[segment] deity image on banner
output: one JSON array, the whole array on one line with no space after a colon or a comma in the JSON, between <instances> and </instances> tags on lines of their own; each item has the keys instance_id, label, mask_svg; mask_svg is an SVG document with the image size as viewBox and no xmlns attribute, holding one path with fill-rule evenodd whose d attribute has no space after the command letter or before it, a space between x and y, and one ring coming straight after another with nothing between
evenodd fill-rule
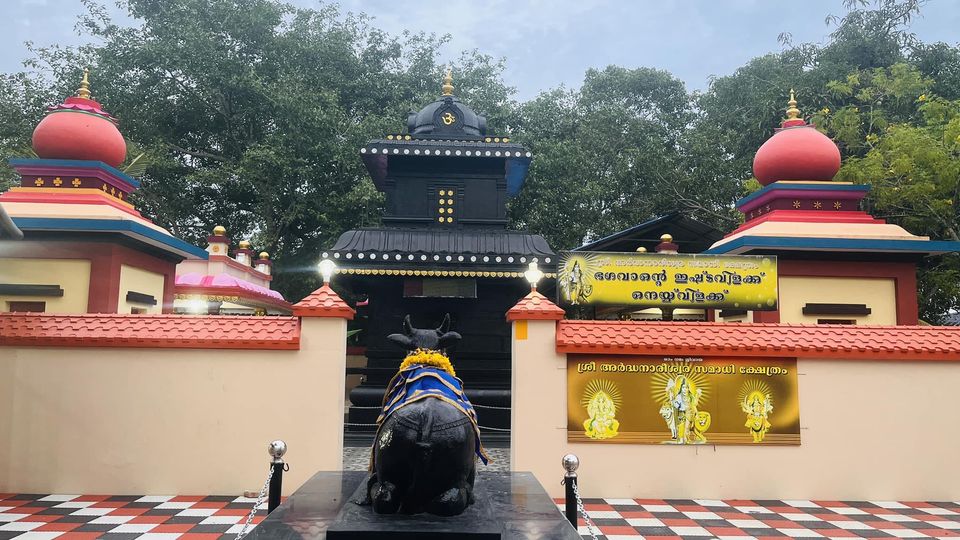
<instances>
[{"instance_id":1,"label":"deity image on banner","mask_svg":"<svg viewBox=\"0 0 960 540\"><path fill-rule=\"evenodd\" d=\"M580 403L587 411L589 418L583 422L586 437L597 440L609 439L617 436L620 423L615 417L617 411L621 404L621 394L617 386L612 381L595 379L589 382L586 386Z\"/></svg>"},{"instance_id":2,"label":"deity image on banner","mask_svg":"<svg viewBox=\"0 0 960 540\"><path fill-rule=\"evenodd\" d=\"M742 410L747 416L744 426L749 430L755 444L762 442L771 426L769 416L773 410L772 393L768 384L758 380L747 380L742 386L738 398Z\"/></svg>"},{"instance_id":3,"label":"deity image on banner","mask_svg":"<svg viewBox=\"0 0 960 540\"><path fill-rule=\"evenodd\" d=\"M558 286L565 302L574 305L584 304L593 292L592 279L592 274L596 271L595 256L576 256L568 259L562 266L558 267Z\"/></svg>"},{"instance_id":4,"label":"deity image on banner","mask_svg":"<svg viewBox=\"0 0 960 540\"><path fill-rule=\"evenodd\" d=\"M699 406L709 393L709 385L706 377L701 374L659 374L654 377L653 391L655 400L661 404L660 414L669 430L671 438L664 444L703 444L707 442L705 433L709 430L712 419L710 412L700 410Z\"/></svg>"}]
</instances>

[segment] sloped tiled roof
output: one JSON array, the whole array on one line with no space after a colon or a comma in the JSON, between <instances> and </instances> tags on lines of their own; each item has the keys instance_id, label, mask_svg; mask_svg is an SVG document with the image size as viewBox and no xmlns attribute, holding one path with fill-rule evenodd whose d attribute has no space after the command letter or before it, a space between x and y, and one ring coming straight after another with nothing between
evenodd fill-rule
<instances>
[{"instance_id":1,"label":"sloped tiled roof","mask_svg":"<svg viewBox=\"0 0 960 540\"><path fill-rule=\"evenodd\" d=\"M508 321L521 320L562 320L565 314L564 310L559 307L537 291L533 290L508 311L506 317Z\"/></svg>"},{"instance_id":2,"label":"sloped tiled roof","mask_svg":"<svg viewBox=\"0 0 960 540\"><path fill-rule=\"evenodd\" d=\"M834 358L876 360L939 360L960 361L960 328L929 326L878 326L698 323L607 321L567 321L558 323L557 348L558 352L573 353L729 356L794 356L808 358Z\"/></svg>"},{"instance_id":3,"label":"sloped tiled roof","mask_svg":"<svg viewBox=\"0 0 960 540\"><path fill-rule=\"evenodd\" d=\"M293 317L186 316L178 315L77 314L73 315L61 315L37 313L1 313L0 318L0 345L59 347L98 347L232 349L298 349L300 337L299 319Z\"/></svg>"},{"instance_id":4,"label":"sloped tiled roof","mask_svg":"<svg viewBox=\"0 0 960 540\"><path fill-rule=\"evenodd\" d=\"M324 285L293 306L293 315L303 317L341 317L352 321L356 311L340 298L335 291L326 284Z\"/></svg>"}]
</instances>

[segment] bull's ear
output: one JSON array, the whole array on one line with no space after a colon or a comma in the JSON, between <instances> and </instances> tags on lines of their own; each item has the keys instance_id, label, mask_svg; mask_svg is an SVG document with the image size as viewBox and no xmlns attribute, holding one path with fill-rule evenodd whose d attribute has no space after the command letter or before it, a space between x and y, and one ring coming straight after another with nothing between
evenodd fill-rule
<instances>
[{"instance_id":1,"label":"bull's ear","mask_svg":"<svg viewBox=\"0 0 960 540\"><path fill-rule=\"evenodd\" d=\"M444 317L444 318L440 326L437 330L440 334L444 334L448 332L450 327L450 316L448 312Z\"/></svg>"},{"instance_id":2,"label":"bull's ear","mask_svg":"<svg viewBox=\"0 0 960 540\"><path fill-rule=\"evenodd\" d=\"M389 341L405 350L413 350L414 346L413 342L409 336L402 334L397 333L388 335L387 338Z\"/></svg>"},{"instance_id":3,"label":"bull's ear","mask_svg":"<svg viewBox=\"0 0 960 540\"><path fill-rule=\"evenodd\" d=\"M413 335L413 328L409 314L405 316L403 323L403 330L405 334L409 335Z\"/></svg>"},{"instance_id":4,"label":"bull's ear","mask_svg":"<svg viewBox=\"0 0 960 540\"><path fill-rule=\"evenodd\" d=\"M457 344L462 338L460 334L456 332L451 332L444 333L439 337L438 342L438 347L441 349L445 349L453 346Z\"/></svg>"}]
</instances>

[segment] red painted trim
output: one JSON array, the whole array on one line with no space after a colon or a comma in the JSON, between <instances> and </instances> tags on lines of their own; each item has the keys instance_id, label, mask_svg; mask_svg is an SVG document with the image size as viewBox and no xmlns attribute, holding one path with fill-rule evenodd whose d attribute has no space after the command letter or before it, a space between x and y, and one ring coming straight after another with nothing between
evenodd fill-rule
<instances>
[{"instance_id":1,"label":"red painted trim","mask_svg":"<svg viewBox=\"0 0 960 540\"><path fill-rule=\"evenodd\" d=\"M780 316L779 309L775 311L753 311L753 323L780 323Z\"/></svg>"},{"instance_id":2,"label":"red painted trim","mask_svg":"<svg viewBox=\"0 0 960 540\"><path fill-rule=\"evenodd\" d=\"M910 326L871 326L723 323L600 321L558 321L556 344L557 352L571 354L656 355L673 356L748 357L791 357L817 359L862 360L960 361L960 327Z\"/></svg>"},{"instance_id":3,"label":"red painted trim","mask_svg":"<svg viewBox=\"0 0 960 540\"><path fill-rule=\"evenodd\" d=\"M152 224L153 222L143 216L135 209L114 200L108 195L71 194L64 188L64 194L42 193L8 192L0 195L0 201L14 203L36 203L59 204L105 205L115 208L140 219L145 222Z\"/></svg>"},{"instance_id":4,"label":"red painted trim","mask_svg":"<svg viewBox=\"0 0 960 540\"><path fill-rule=\"evenodd\" d=\"M360 356L365 355L366 351L366 346L347 346L346 351L347 355L353 355Z\"/></svg>"},{"instance_id":5,"label":"red painted trim","mask_svg":"<svg viewBox=\"0 0 960 540\"><path fill-rule=\"evenodd\" d=\"M798 260L779 260L778 265L778 276L802 277L884 278L895 281L897 325L918 325L918 310L916 264L908 262L875 262ZM779 312L777 312L777 321L758 321L755 314L755 322L779 322Z\"/></svg>"},{"instance_id":6,"label":"red painted trim","mask_svg":"<svg viewBox=\"0 0 960 540\"><path fill-rule=\"evenodd\" d=\"M885 220L875 218L865 212L859 211L831 211L827 212L821 211L797 210L773 210L768 213L750 219L733 231L724 236L729 237L750 229L762 223L769 222L833 223L843 223L886 224Z\"/></svg>"},{"instance_id":7,"label":"red painted trim","mask_svg":"<svg viewBox=\"0 0 960 540\"><path fill-rule=\"evenodd\" d=\"M215 349L253 349L296 350L300 345L300 320L294 317L251 317L99 314L61 315L30 313L1 313L0 318L0 342L5 346L157 348Z\"/></svg>"}]
</instances>

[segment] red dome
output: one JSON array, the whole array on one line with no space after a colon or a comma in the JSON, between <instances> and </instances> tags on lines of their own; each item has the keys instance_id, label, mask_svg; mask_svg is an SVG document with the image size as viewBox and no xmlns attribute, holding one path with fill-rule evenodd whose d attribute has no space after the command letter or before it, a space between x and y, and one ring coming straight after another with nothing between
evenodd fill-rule
<instances>
[{"instance_id":1,"label":"red dome","mask_svg":"<svg viewBox=\"0 0 960 540\"><path fill-rule=\"evenodd\" d=\"M839 149L833 141L810 125L802 124L802 120L785 121L785 127L779 130L759 148L755 156L753 167L754 175L761 184L765 185L782 180L831 181L840 168L841 160ZM798 122L801 125L790 125Z\"/></svg>"},{"instance_id":2,"label":"red dome","mask_svg":"<svg viewBox=\"0 0 960 540\"><path fill-rule=\"evenodd\" d=\"M50 111L34 130L32 142L34 150L40 158L59 159L96 160L115 167L120 165L126 158L126 143L111 117L105 112L96 101L78 97L69 97L62 105L51 107Z\"/></svg>"}]
</instances>

